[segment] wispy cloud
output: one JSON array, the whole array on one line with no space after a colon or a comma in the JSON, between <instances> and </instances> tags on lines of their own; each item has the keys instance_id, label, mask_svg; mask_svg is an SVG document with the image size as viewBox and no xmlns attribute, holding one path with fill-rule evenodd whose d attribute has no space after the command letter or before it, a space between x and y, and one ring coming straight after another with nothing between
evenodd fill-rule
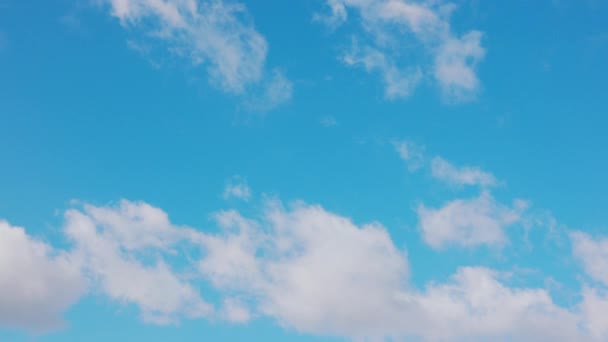
<instances>
[{"instance_id":1,"label":"wispy cloud","mask_svg":"<svg viewBox=\"0 0 608 342\"><path fill-rule=\"evenodd\" d=\"M432 159L431 164L431 171L433 177L448 184L458 186L471 185L475 185L483 187L488 187L497 185L497 181L491 173L483 171L478 167L471 166L457 167L447 161L441 157L437 156Z\"/></svg>"},{"instance_id":2,"label":"wispy cloud","mask_svg":"<svg viewBox=\"0 0 608 342\"><path fill-rule=\"evenodd\" d=\"M425 148L424 146L408 140L401 140L397 141L393 141L393 145L400 158L405 161L410 171L415 171L419 169L424 166L426 161L425 156Z\"/></svg>"},{"instance_id":3,"label":"wispy cloud","mask_svg":"<svg viewBox=\"0 0 608 342\"><path fill-rule=\"evenodd\" d=\"M119 19L123 27L143 32L145 36L165 43L168 51L191 62L195 66L205 66L210 83L216 87L230 94L241 95L256 91L266 97L257 110L269 110L291 99L291 82L277 71L268 72L265 67L268 45L267 41L255 28L244 5L238 3L218 1L174 0L161 1L157 0L97 0L110 6L111 15ZM257 87L266 87L261 93Z\"/></svg>"},{"instance_id":4,"label":"wispy cloud","mask_svg":"<svg viewBox=\"0 0 608 342\"><path fill-rule=\"evenodd\" d=\"M419 81L425 77L433 78L439 86L445 99L451 103L472 100L481 86L476 73L476 65L485 57L485 50L482 46L483 34L479 31L472 30L460 35L453 32L450 23L450 15L455 5L441 1L373 0L326 0L330 12L325 15L317 14L314 19L335 27L349 20L359 22L361 30L356 34L350 49L343 54L342 59L349 66L360 66L369 72L379 73L385 86L385 97L389 99L403 98L411 95ZM428 64L429 55L433 62Z\"/></svg>"},{"instance_id":5,"label":"wispy cloud","mask_svg":"<svg viewBox=\"0 0 608 342\"><path fill-rule=\"evenodd\" d=\"M425 146L414 142L410 140L394 140L393 145L400 158L405 161L410 171L415 171L422 168L430 169L431 176L436 180L451 186L459 187L468 186L477 186L483 188L488 188L503 184L496 179L496 177L491 173L483 170L479 167L475 166L457 166L442 157L437 155L430 157L426 155Z\"/></svg>"},{"instance_id":6,"label":"wispy cloud","mask_svg":"<svg viewBox=\"0 0 608 342\"><path fill-rule=\"evenodd\" d=\"M338 123L335 117L330 115L326 116L324 116L320 118L319 123L324 127L333 127L338 125Z\"/></svg>"},{"instance_id":7,"label":"wispy cloud","mask_svg":"<svg viewBox=\"0 0 608 342\"><path fill-rule=\"evenodd\" d=\"M226 199L234 198L242 200L247 201L251 198L251 190L247 183L246 179L239 176L235 176L228 180L223 193L223 198Z\"/></svg>"}]
</instances>

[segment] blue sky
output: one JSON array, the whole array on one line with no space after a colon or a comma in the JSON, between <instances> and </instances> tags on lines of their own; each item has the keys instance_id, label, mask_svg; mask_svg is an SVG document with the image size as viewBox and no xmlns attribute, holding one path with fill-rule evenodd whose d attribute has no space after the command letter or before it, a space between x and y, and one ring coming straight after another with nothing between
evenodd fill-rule
<instances>
[{"instance_id":1,"label":"blue sky","mask_svg":"<svg viewBox=\"0 0 608 342\"><path fill-rule=\"evenodd\" d=\"M308 0L304 1L134 0L31 1L0 0L0 329L0 341L83 341L130 340L315 341L370 340L402 341L527 340L601 341L608 339L608 206L607 110L608 4L595 0L512 1Z\"/></svg>"}]
</instances>

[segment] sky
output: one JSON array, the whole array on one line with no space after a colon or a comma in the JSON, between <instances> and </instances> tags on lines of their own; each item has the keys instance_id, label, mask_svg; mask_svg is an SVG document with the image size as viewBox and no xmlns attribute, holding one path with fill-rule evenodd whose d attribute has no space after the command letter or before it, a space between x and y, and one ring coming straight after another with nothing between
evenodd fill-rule
<instances>
[{"instance_id":1,"label":"sky","mask_svg":"<svg viewBox=\"0 0 608 342\"><path fill-rule=\"evenodd\" d=\"M485 1L471 0L63 0L0 0L0 341L608 341L608 180L608 86L608 3L600 0Z\"/></svg>"}]
</instances>

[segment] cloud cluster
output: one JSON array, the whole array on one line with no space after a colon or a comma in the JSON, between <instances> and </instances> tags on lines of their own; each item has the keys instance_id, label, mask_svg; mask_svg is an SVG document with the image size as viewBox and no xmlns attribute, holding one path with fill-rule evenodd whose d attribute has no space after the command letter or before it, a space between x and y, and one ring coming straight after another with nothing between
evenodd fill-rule
<instances>
[{"instance_id":1,"label":"cloud cluster","mask_svg":"<svg viewBox=\"0 0 608 342\"><path fill-rule=\"evenodd\" d=\"M422 290L417 290L411 286L407 254L396 247L384 227L377 223L357 225L348 219L327 211L319 206L298 202L286 209L280 202L272 201L267 203L263 216L257 220L246 218L236 211L220 212L216 218L224 230L217 236L209 237L204 243L210 254L200 263L200 269L218 289L228 289L246 298L257 314L271 316L284 325L305 333L347 337L357 339L381 339L391 337L416 337L428 340L506 339L547 340L567 341L583 338L583 332L576 327L581 318L575 313L557 306L544 289L511 288L500 281L500 273L486 268L474 267L462 267L445 283L432 283Z\"/></svg>"},{"instance_id":2,"label":"cloud cluster","mask_svg":"<svg viewBox=\"0 0 608 342\"><path fill-rule=\"evenodd\" d=\"M447 101L465 101L473 99L481 86L476 73L476 66L485 57L485 49L482 45L483 33L473 30L460 35L454 33L450 23L450 15L455 5L441 1L385 0L326 0L330 12L325 15L316 15L315 18L335 28L348 20L359 22L361 28L360 33L355 34L350 49L341 57L345 64L352 66L362 66L366 71L378 73L381 77L384 85L386 98L392 99L410 96L420 80L429 76L436 81Z\"/></svg>"},{"instance_id":3,"label":"cloud cluster","mask_svg":"<svg viewBox=\"0 0 608 342\"><path fill-rule=\"evenodd\" d=\"M438 208L433 208L424 204L419 204L416 209L419 225L423 240L434 249L442 249L449 246L468 247L475 247L480 245L495 246L504 246L507 242L506 228L516 225L529 225L528 209L530 205L528 201L521 199L515 199L511 205L502 204L493 197L489 189L500 184L494 175L475 166L456 166L440 156L429 157L425 156L425 147L410 141L404 140L393 143L396 151L401 159L407 164L409 170L413 172L423 168L428 171L433 180L457 190L461 190L466 186L478 188L480 192L478 196L473 198L459 198L448 201Z\"/></svg>"},{"instance_id":4,"label":"cloud cluster","mask_svg":"<svg viewBox=\"0 0 608 342\"><path fill-rule=\"evenodd\" d=\"M583 284L579 302L567 307L556 304L546 288L513 286L507 273L485 267L461 264L448 279L431 281L422 287L415 287L406 248L396 246L387 229L379 222L359 223L317 205L296 201L286 205L279 199L263 196L263 201L246 210L248 216L232 208L211 214L213 228L199 229L172 223L166 211L146 203L125 200L104 206L77 203L64 214L63 234L70 245L64 250L56 249L27 235L23 229L0 220L0 326L33 330L51 329L61 324L63 313L87 292L104 297L119 304L137 307L143 321L152 324L174 324L183 319L220 319L242 325L257 317L270 317L280 325L303 333L360 340L411 339L434 341L507 340L559 341L599 341L608 339L608 321L604 314L608 307L608 238L594 238L583 232L571 232L572 254L592 282ZM528 202L517 199L510 205L500 204L488 189L498 183L493 175L476 167L457 167L438 156L427 158L424 147L403 140L394 144L396 151L413 171L424 169L441 184L477 187L481 193L477 197L453 199L437 209L420 203L416 211L423 241L437 251L453 246L471 248L478 246L501 247L509 244L506 228L527 222ZM252 192L243 178L234 176L227 184L223 197L249 200ZM200 293L203 283L212 293Z\"/></svg>"},{"instance_id":5,"label":"cloud cluster","mask_svg":"<svg viewBox=\"0 0 608 342\"><path fill-rule=\"evenodd\" d=\"M407 253L395 245L386 228L379 223L357 224L348 218L329 211L320 206L297 201L287 206L275 199L269 199L254 217L247 217L235 210L219 211L212 216L218 230L213 233L171 223L165 211L145 203L125 201L107 206L86 205L65 211L64 233L72 243L69 249L60 251L31 238L21 229L4 222L0 223L0 304L0 324L28 329L47 328L61 321L61 314L87 290L125 305L137 305L144 321L154 324L174 323L183 318L218 318L241 324L259 316L271 317L281 325L304 333L360 339L412 338L432 341L487 340L531 340L546 341L601 340L608 337L608 325L603 314L608 302L601 289L586 287L582 302L570 308L559 307L545 289L511 286L502 272L482 267L462 266L445 282L432 282L420 289L413 286ZM201 281L208 282L221 297L214 303L206 301L198 289ZM574 240L579 254L596 256L593 243L578 235ZM201 250L197 258L185 253L194 247ZM17 273L15 263L22 265Z\"/></svg>"},{"instance_id":6,"label":"cloud cluster","mask_svg":"<svg viewBox=\"0 0 608 342\"><path fill-rule=\"evenodd\" d=\"M211 84L231 94L244 95L247 90L261 94L254 99L247 99L258 103L255 109L269 110L291 99L292 84L278 69L270 72L264 68L268 51L268 42L255 28L244 5L235 2L184 0L96 0L102 3L108 4L112 15L120 20L124 27L135 29L166 44L168 50L177 55L190 60L193 65L202 65L206 67ZM263 91L256 91L255 87L263 87Z\"/></svg>"}]
</instances>

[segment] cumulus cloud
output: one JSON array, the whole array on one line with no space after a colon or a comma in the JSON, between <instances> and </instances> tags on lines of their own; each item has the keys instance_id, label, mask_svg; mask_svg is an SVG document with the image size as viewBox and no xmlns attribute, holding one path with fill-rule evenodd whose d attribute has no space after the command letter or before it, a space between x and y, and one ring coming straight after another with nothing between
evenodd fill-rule
<instances>
[{"instance_id":1,"label":"cumulus cloud","mask_svg":"<svg viewBox=\"0 0 608 342\"><path fill-rule=\"evenodd\" d=\"M583 316L583 324L593 338L600 340L604 339L608 337L608 315L606 315L608 308L608 294L605 289L603 290L588 287L584 287L582 293L583 300L580 304L580 309Z\"/></svg>"},{"instance_id":2,"label":"cumulus cloud","mask_svg":"<svg viewBox=\"0 0 608 342\"><path fill-rule=\"evenodd\" d=\"M573 249L573 253L576 259L581 262L585 271L592 279L601 283L606 286L608 286L608 238L595 238L586 233L578 231L570 233Z\"/></svg>"},{"instance_id":3,"label":"cumulus cloud","mask_svg":"<svg viewBox=\"0 0 608 342\"><path fill-rule=\"evenodd\" d=\"M235 298L226 298L224 301L222 311L222 317L226 320L230 322L243 324L249 322L251 318L251 314L247 306L239 300Z\"/></svg>"},{"instance_id":4,"label":"cumulus cloud","mask_svg":"<svg viewBox=\"0 0 608 342\"><path fill-rule=\"evenodd\" d=\"M167 264L162 256L168 253L181 240L190 241L196 239L197 233L190 228L173 226L163 211L144 203L121 201L118 206L100 207L85 205L83 210L72 209L66 212L65 234L75 246L72 253L79 261L82 268L92 280L97 291L120 303L137 305L141 311L142 319L150 323L163 324L176 323L180 317L193 318L203 317L211 313L212 307L202 299L196 288Z\"/></svg>"},{"instance_id":5,"label":"cumulus cloud","mask_svg":"<svg viewBox=\"0 0 608 342\"><path fill-rule=\"evenodd\" d=\"M509 287L502 283L497 272L486 268L478 267L464 267L459 269L448 284L434 284L428 287L423 295L413 300L420 305L422 320L428 320L427 326L422 326L427 332L426 337L432 340L474 340L480 338L498 340L569 341L582 339L583 335L577 326L580 319L575 313L559 307L552 300L547 291L542 289Z\"/></svg>"},{"instance_id":6,"label":"cumulus cloud","mask_svg":"<svg viewBox=\"0 0 608 342\"><path fill-rule=\"evenodd\" d=\"M42 332L61 327L64 323L61 315L86 292L86 282L73 258L67 253L56 250L48 244L28 236L23 228L10 225L7 221L0 220L0 326L6 328L17 328L37 332Z\"/></svg>"},{"instance_id":7,"label":"cumulus cloud","mask_svg":"<svg viewBox=\"0 0 608 342\"><path fill-rule=\"evenodd\" d=\"M528 205L524 200L515 200L512 207L506 206L496 201L488 191L483 191L478 197L470 199L460 199L454 200L437 209L428 208L424 205L420 205L417 209L419 224L424 241L432 247L438 249L451 245L466 247L481 245L489 245L500 246L506 243L505 228L522 222L522 216Z\"/></svg>"},{"instance_id":8,"label":"cumulus cloud","mask_svg":"<svg viewBox=\"0 0 608 342\"><path fill-rule=\"evenodd\" d=\"M350 50L345 53L342 59L347 65L360 66L370 72L376 72L381 75L385 88L385 96L390 99L406 97L412 94L415 87L422 77L430 76L437 82L445 98L450 101L464 101L473 99L480 86L475 67L485 57L485 50L482 45L483 33L473 30L460 35L454 33L450 23L450 14L455 6L441 1L375 0L326 0L330 11L325 15L316 15L315 19L334 27L349 20L360 20L361 32L356 35ZM426 61L430 58L434 61L430 66ZM365 42L361 47L360 39ZM353 11L356 15L350 16Z\"/></svg>"},{"instance_id":9,"label":"cumulus cloud","mask_svg":"<svg viewBox=\"0 0 608 342\"><path fill-rule=\"evenodd\" d=\"M278 202L267 203L262 222L244 218L236 211L222 212L217 219L224 229L222 234L210 238L204 244L208 252L206 258L201 261L200 269L218 288L239 291L256 301L258 312L273 317L283 324L291 326L301 331L324 334L341 334L358 335L379 329L387 323L396 290L403 286L408 274L408 267L405 255L394 246L386 230L377 223L358 226L348 219L326 211L318 206L297 203L287 210Z\"/></svg>"},{"instance_id":10,"label":"cumulus cloud","mask_svg":"<svg viewBox=\"0 0 608 342\"><path fill-rule=\"evenodd\" d=\"M251 197L251 190L246 180L242 177L238 176L233 176L227 183L224 190L223 194L223 198L226 199L234 198L243 200L248 201Z\"/></svg>"},{"instance_id":11,"label":"cumulus cloud","mask_svg":"<svg viewBox=\"0 0 608 342\"><path fill-rule=\"evenodd\" d=\"M460 267L446 280L430 282L421 288L414 287L406 250L396 246L386 228L377 222L359 223L316 205L298 201L286 206L278 199L269 199L249 217L236 210L219 211L212 216L218 231L203 231L173 224L163 210L141 202L122 201L115 205L100 206L86 205L66 211L64 232L73 245L66 252L58 251L30 237L20 228L0 222L0 321L4 326L27 327L46 327L83 294L85 287L81 270L91 283L93 291L121 303L137 305L145 321L160 324L176 322L181 318L219 318L236 323L245 323L256 317L270 317L280 325L304 333L358 339L417 339L435 341L514 340L555 341L604 340L608 335L608 323L604 317L608 300L603 290L584 288L581 303L568 308L557 305L545 289L513 286L504 273L484 267ZM458 232L439 236L440 243L495 243L497 232L484 235L492 238L478 240L460 232L462 225L473 231L483 226L493 229L518 220L524 203L514 203L513 208L501 206L486 192L477 199L450 203L437 211ZM208 281L218 297L218 310L203 300L197 289L197 281ZM193 257L184 253L182 244L202 249ZM176 258L186 265L188 275L168 261Z\"/></svg>"},{"instance_id":12,"label":"cumulus cloud","mask_svg":"<svg viewBox=\"0 0 608 342\"><path fill-rule=\"evenodd\" d=\"M493 186L497 184L495 177L490 173L484 171L477 167L466 166L464 167L457 167L437 155L431 162L431 168L432 176L448 184L456 186L475 185L485 187Z\"/></svg>"},{"instance_id":13,"label":"cumulus cloud","mask_svg":"<svg viewBox=\"0 0 608 342\"><path fill-rule=\"evenodd\" d=\"M346 337L355 339L420 338L427 340L509 340L569 341L584 339L585 335L578 327L581 317L577 312L558 307L544 289L510 287L501 281L501 273L486 268L474 267L461 267L446 283L430 283L420 291L411 286L407 254L396 247L384 227L377 223L358 225L347 218L327 211L319 206L298 202L287 208L275 200L266 204L263 216L257 220L246 218L236 211L219 212L216 218L222 229L219 234L207 237L203 244L207 250L207 256L201 261L200 269L218 289L241 295L249 299L259 314L273 317L282 325L305 333Z\"/></svg>"},{"instance_id":14,"label":"cumulus cloud","mask_svg":"<svg viewBox=\"0 0 608 342\"><path fill-rule=\"evenodd\" d=\"M608 335L608 316L605 314L608 309L608 237L594 237L589 234L578 231L574 231L570 233L570 237L572 244L573 255L582 265L585 272L590 278L598 283L596 288L585 285L582 292L582 301L580 305L580 309L585 318L585 326L592 335L597 339L606 338Z\"/></svg>"},{"instance_id":15,"label":"cumulus cloud","mask_svg":"<svg viewBox=\"0 0 608 342\"><path fill-rule=\"evenodd\" d=\"M273 108L289 100L291 96L291 82L282 75L275 72L269 73L264 69L268 48L267 40L255 29L244 5L238 3L219 1L175 0L96 0L101 3L108 4L112 15L120 20L121 24L125 27L141 30L146 36L155 38L167 44L168 50L177 55L190 60L193 65L203 65L207 70L211 84L229 93L239 95L244 93L253 86L263 83L265 90L261 93L268 98L263 100L266 105L265 110Z\"/></svg>"}]
</instances>

